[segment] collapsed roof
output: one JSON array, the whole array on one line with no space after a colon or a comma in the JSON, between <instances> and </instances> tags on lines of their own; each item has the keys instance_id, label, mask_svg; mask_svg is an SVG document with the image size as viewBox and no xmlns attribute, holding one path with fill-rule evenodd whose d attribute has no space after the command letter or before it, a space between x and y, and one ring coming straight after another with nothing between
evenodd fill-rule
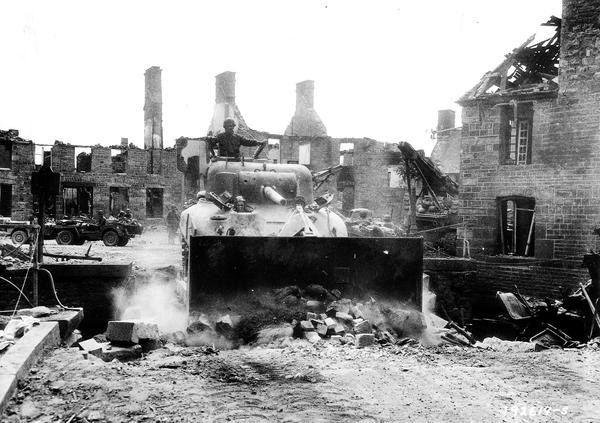
<instances>
[{"instance_id":1,"label":"collapsed roof","mask_svg":"<svg viewBox=\"0 0 600 423\"><path fill-rule=\"evenodd\" d=\"M558 88L557 82L560 48L560 39L561 19L552 15L542 26L555 27L555 33L549 38L539 42L534 42L535 35L531 36L520 46L507 55L505 60L492 71L485 73L478 83L458 100L459 105L474 100L479 100L497 96L538 93L543 92L557 92Z\"/></svg>"},{"instance_id":2,"label":"collapsed roof","mask_svg":"<svg viewBox=\"0 0 600 423\"><path fill-rule=\"evenodd\" d=\"M428 158L421 155L407 142L400 142L398 147L401 152L404 159L406 161L413 166L422 181L433 190L435 194L442 195L458 195L458 184L445 174Z\"/></svg>"}]
</instances>

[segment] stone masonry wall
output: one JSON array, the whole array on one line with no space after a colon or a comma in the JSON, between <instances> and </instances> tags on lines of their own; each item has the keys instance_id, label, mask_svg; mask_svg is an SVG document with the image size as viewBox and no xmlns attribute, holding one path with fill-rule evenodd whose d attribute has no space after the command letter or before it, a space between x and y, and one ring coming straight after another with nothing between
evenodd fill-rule
<instances>
[{"instance_id":1,"label":"stone masonry wall","mask_svg":"<svg viewBox=\"0 0 600 423\"><path fill-rule=\"evenodd\" d=\"M498 252L498 235L497 196L520 195L536 198L535 244L545 243L545 250L550 249L557 258L577 256L598 245L598 237L591 232L600 222L600 32L598 24L600 1L564 0L558 97L554 98L528 98L533 102L532 163L525 165L499 165L499 108L492 103L467 104L463 109L463 135L461 143L460 196L461 207L460 213L467 228L465 236L471 240L471 253Z\"/></svg>"}]
</instances>

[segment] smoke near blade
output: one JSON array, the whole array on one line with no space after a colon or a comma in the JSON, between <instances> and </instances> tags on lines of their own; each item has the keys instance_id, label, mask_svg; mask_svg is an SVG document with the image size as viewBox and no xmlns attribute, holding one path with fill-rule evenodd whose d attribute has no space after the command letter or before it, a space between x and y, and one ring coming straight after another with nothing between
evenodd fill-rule
<instances>
[{"instance_id":1,"label":"smoke near blade","mask_svg":"<svg viewBox=\"0 0 600 423\"><path fill-rule=\"evenodd\" d=\"M185 307L176 295L175 281L165 281L152 278L148 281L140 282L134 282L132 286L115 288L112 292L115 314L120 320L137 319L156 323L162 333L170 333L178 331L184 331L187 325L187 313Z\"/></svg>"}]
</instances>

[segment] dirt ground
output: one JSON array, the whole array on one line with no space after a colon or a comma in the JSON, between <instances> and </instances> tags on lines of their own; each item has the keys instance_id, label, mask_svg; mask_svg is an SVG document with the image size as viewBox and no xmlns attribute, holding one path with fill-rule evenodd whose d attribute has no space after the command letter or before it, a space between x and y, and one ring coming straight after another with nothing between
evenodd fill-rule
<instances>
[{"instance_id":1,"label":"dirt ground","mask_svg":"<svg viewBox=\"0 0 600 423\"><path fill-rule=\"evenodd\" d=\"M119 422L142 421L162 422L223 421L355 422L396 421L448 422L515 421L538 422L560 421L581 422L600 421L600 351L588 348L580 350L551 350L540 352L502 352L452 346L424 347L420 345L357 347L326 341L314 345L302 340L285 340L263 346L222 351L215 355L200 347L182 347L171 344L147 354L140 360L122 363L117 361L106 363L91 355L86 358L77 348L61 348L49 353L32 369L0 420L8 422L71 422L100 421ZM124 248L108 248L95 243L91 254L104 254L105 262L133 260L139 268L150 269L178 263L180 253L178 245L167 246L164 230L146 233Z\"/></svg>"}]
</instances>

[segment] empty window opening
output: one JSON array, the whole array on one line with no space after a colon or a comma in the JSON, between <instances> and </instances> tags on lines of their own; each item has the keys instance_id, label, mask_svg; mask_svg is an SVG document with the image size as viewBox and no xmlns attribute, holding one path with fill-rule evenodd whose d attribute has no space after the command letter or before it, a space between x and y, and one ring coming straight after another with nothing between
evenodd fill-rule
<instances>
[{"instance_id":1,"label":"empty window opening","mask_svg":"<svg viewBox=\"0 0 600 423\"><path fill-rule=\"evenodd\" d=\"M501 164L511 164L515 165L530 164L531 160L532 135L533 113L532 103L516 103L513 105L502 106L500 113L500 144Z\"/></svg>"},{"instance_id":2,"label":"empty window opening","mask_svg":"<svg viewBox=\"0 0 600 423\"><path fill-rule=\"evenodd\" d=\"M163 188L146 188L146 218L163 218Z\"/></svg>"},{"instance_id":3,"label":"empty window opening","mask_svg":"<svg viewBox=\"0 0 600 423\"><path fill-rule=\"evenodd\" d=\"M77 172L91 172L91 148L85 147L75 147L75 167Z\"/></svg>"},{"instance_id":4,"label":"empty window opening","mask_svg":"<svg viewBox=\"0 0 600 423\"><path fill-rule=\"evenodd\" d=\"M340 143L339 161L339 165L340 164L348 166L352 165L353 160L354 144L355 143Z\"/></svg>"},{"instance_id":5,"label":"empty window opening","mask_svg":"<svg viewBox=\"0 0 600 423\"><path fill-rule=\"evenodd\" d=\"M535 232L535 199L526 197L504 197L498 199L499 207L499 224L500 230L499 234L501 250L503 254L522 256L534 256Z\"/></svg>"},{"instance_id":6,"label":"empty window opening","mask_svg":"<svg viewBox=\"0 0 600 423\"><path fill-rule=\"evenodd\" d=\"M400 172L400 168L399 164L394 166L390 166L389 165L387 174L388 176L388 187L391 188L401 188L403 187L403 183L402 178Z\"/></svg>"},{"instance_id":7,"label":"empty window opening","mask_svg":"<svg viewBox=\"0 0 600 423\"><path fill-rule=\"evenodd\" d=\"M0 168L4 168L8 169L12 168L12 142L8 140L0 140Z\"/></svg>"},{"instance_id":8,"label":"empty window opening","mask_svg":"<svg viewBox=\"0 0 600 423\"><path fill-rule=\"evenodd\" d=\"M34 161L35 165L40 166L44 165L51 166L52 164L52 159L51 146L39 145L35 145L34 156Z\"/></svg>"},{"instance_id":9,"label":"empty window opening","mask_svg":"<svg viewBox=\"0 0 600 423\"><path fill-rule=\"evenodd\" d=\"M63 187L64 215L69 217L82 216L93 217L93 186L79 186L77 187Z\"/></svg>"},{"instance_id":10,"label":"empty window opening","mask_svg":"<svg viewBox=\"0 0 600 423\"><path fill-rule=\"evenodd\" d=\"M110 210L110 214L116 217L120 211L124 211L129 208L128 188L124 187L110 187L110 202L109 206Z\"/></svg>"},{"instance_id":11,"label":"empty window opening","mask_svg":"<svg viewBox=\"0 0 600 423\"><path fill-rule=\"evenodd\" d=\"M126 173L127 155L127 150L111 149L112 173Z\"/></svg>"},{"instance_id":12,"label":"empty window opening","mask_svg":"<svg viewBox=\"0 0 600 423\"><path fill-rule=\"evenodd\" d=\"M268 147L267 155L268 159L272 161L274 163L280 163L281 161L280 146L280 140L278 139L269 139L267 149Z\"/></svg>"},{"instance_id":13,"label":"empty window opening","mask_svg":"<svg viewBox=\"0 0 600 423\"><path fill-rule=\"evenodd\" d=\"M311 147L310 143L305 144L299 145L299 161L298 159L299 164L308 165L310 164L310 153Z\"/></svg>"},{"instance_id":14,"label":"empty window opening","mask_svg":"<svg viewBox=\"0 0 600 423\"><path fill-rule=\"evenodd\" d=\"M0 184L0 215L3 217L11 217L12 213L12 185L8 184Z\"/></svg>"}]
</instances>

